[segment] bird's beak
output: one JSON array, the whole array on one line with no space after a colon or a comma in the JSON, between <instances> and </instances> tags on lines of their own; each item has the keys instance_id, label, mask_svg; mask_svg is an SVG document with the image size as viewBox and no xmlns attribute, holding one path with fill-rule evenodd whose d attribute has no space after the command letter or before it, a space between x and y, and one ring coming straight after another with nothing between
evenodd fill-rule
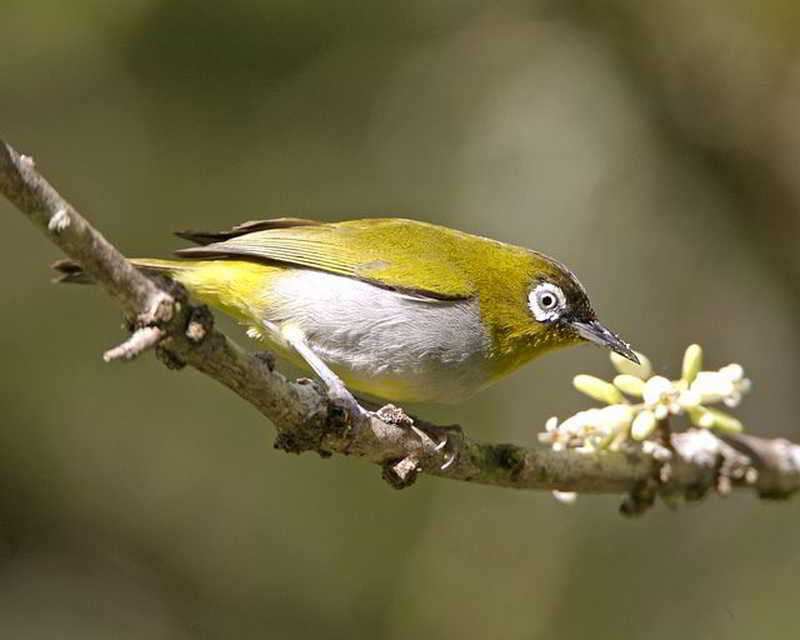
<instances>
[{"instance_id":1,"label":"bird's beak","mask_svg":"<svg viewBox=\"0 0 800 640\"><path fill-rule=\"evenodd\" d=\"M586 322L574 321L570 323L571 327L584 339L596 344L610 349L620 355L639 365L639 360L635 352L631 349L629 345L623 341L616 335L598 321L593 320Z\"/></svg>"}]
</instances>

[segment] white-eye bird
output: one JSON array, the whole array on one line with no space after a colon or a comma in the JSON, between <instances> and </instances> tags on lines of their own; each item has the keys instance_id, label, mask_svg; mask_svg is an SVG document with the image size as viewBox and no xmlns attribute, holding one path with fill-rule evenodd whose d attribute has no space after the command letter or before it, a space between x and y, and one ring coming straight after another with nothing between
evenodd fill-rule
<instances>
[{"instance_id":1,"label":"white-eye bird","mask_svg":"<svg viewBox=\"0 0 800 640\"><path fill-rule=\"evenodd\" d=\"M263 340L282 357L314 371L323 380L332 396L353 408L359 407L347 389L395 401L454 403L464 399L550 349L588 341L599 344L637 362L634 351L598 321L583 286L563 264L535 251L424 222L393 218L352 220L327 224L293 217L246 223L219 233L181 232L177 235L201 245L176 251L180 260L132 259L145 273L163 273L183 284L193 296L229 314L248 327L248 334ZM87 281L76 264L58 262L63 281Z\"/></svg>"}]
</instances>

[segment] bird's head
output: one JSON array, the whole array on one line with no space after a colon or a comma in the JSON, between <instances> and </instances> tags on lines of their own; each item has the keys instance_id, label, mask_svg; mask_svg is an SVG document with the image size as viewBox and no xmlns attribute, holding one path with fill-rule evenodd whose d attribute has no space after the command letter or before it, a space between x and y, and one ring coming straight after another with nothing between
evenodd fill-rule
<instances>
[{"instance_id":1,"label":"bird's head","mask_svg":"<svg viewBox=\"0 0 800 640\"><path fill-rule=\"evenodd\" d=\"M542 263L538 273L531 282L527 297L527 304L531 320L540 335L545 336L547 341L556 342L558 346L575 343L588 342L607 348L638 364L638 358L630 346L598 320L585 289L574 275L565 265L540 254L535 255Z\"/></svg>"},{"instance_id":2,"label":"bird's head","mask_svg":"<svg viewBox=\"0 0 800 640\"><path fill-rule=\"evenodd\" d=\"M521 264L509 265L507 284L491 294L491 301L486 301L495 309L493 341L500 359L506 362L500 369L512 368L546 351L560 347L589 342L611 350L638 364L638 359L631 347L599 321L586 291L573 273L564 264L537 252L530 251L524 260L525 270L520 268ZM523 270L525 274L521 282L517 277Z\"/></svg>"}]
</instances>

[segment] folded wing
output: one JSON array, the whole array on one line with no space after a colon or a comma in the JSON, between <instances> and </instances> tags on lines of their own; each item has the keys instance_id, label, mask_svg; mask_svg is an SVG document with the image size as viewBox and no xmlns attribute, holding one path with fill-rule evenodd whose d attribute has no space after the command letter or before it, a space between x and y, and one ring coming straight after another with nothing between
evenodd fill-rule
<instances>
[{"instance_id":1,"label":"folded wing","mask_svg":"<svg viewBox=\"0 0 800 640\"><path fill-rule=\"evenodd\" d=\"M447 235L457 232L430 224L400 219L368 219L325 224L298 218L282 218L273 220L251 221L227 231L214 233L180 232L180 236L204 245L175 251L179 257L197 259L235 259L287 264L355 278L382 287L433 300L454 300L471 298L474 293L472 283L465 275L452 251L454 244Z\"/></svg>"}]
</instances>

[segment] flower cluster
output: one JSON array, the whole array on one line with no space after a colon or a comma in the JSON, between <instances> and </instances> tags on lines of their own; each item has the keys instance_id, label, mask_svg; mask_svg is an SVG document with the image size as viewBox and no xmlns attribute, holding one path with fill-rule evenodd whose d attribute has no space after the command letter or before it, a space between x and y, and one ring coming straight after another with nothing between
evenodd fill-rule
<instances>
[{"instance_id":1,"label":"flower cluster","mask_svg":"<svg viewBox=\"0 0 800 640\"><path fill-rule=\"evenodd\" d=\"M573 449L585 452L607 449L616 450L630 438L640 442L651 436L658 424L672 415L686 414L694 425L705 428L739 432L743 427L737 419L719 410L706 406L721 402L730 407L736 406L751 386L740 364L731 364L714 371L702 371L702 349L697 345L692 345L685 351L681 378L675 381L653 374L649 359L637 353L641 364L635 364L612 352L611 361L619 373L611 383L589 375L577 375L573 382L577 389L607 406L582 411L561 422L554 416L547 421L545 432L539 434L540 441L551 444L554 450Z\"/></svg>"}]
</instances>

